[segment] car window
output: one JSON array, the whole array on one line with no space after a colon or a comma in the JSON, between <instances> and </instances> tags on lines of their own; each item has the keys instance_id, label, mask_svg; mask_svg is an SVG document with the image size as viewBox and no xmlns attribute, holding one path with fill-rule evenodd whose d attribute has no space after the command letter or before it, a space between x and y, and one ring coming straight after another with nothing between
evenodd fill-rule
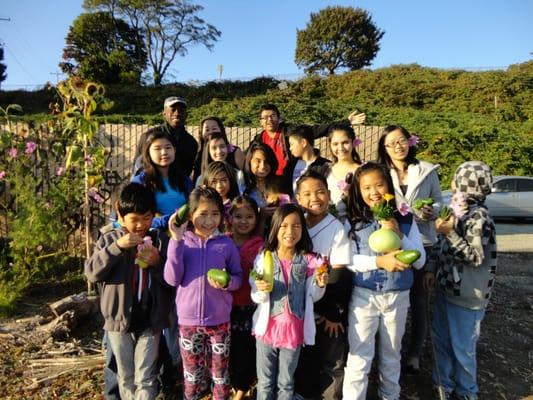
<instances>
[{"instance_id":1,"label":"car window","mask_svg":"<svg viewBox=\"0 0 533 400\"><path fill-rule=\"evenodd\" d=\"M522 180L518 180L518 191L520 192L533 191L533 179L520 179Z\"/></svg>"},{"instance_id":2,"label":"car window","mask_svg":"<svg viewBox=\"0 0 533 400\"><path fill-rule=\"evenodd\" d=\"M515 180L511 179L504 179L506 180L502 180L495 183L494 186L497 192L508 192L515 191L516 184Z\"/></svg>"}]
</instances>

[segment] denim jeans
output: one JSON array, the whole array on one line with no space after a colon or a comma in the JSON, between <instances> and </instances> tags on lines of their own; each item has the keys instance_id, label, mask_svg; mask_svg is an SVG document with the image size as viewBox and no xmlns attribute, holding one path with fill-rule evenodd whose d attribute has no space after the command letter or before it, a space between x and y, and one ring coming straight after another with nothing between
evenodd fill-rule
<instances>
[{"instance_id":1,"label":"denim jeans","mask_svg":"<svg viewBox=\"0 0 533 400\"><path fill-rule=\"evenodd\" d=\"M111 348L109 344L108 338L107 331L104 330L104 334L102 340L102 349L105 355L105 362L103 374L104 376L104 386L103 395L105 400L120 400L120 396L117 378L117 366L115 357Z\"/></svg>"},{"instance_id":2,"label":"denim jeans","mask_svg":"<svg viewBox=\"0 0 533 400\"><path fill-rule=\"evenodd\" d=\"M436 385L442 385L447 393L454 391L460 396L469 396L473 398L477 397L478 389L476 377L476 347L480 332L480 326L486 310L472 310L453 304L441 293L437 292L433 314L432 337L435 350L435 357L438 368L433 370L433 380Z\"/></svg>"},{"instance_id":3,"label":"denim jeans","mask_svg":"<svg viewBox=\"0 0 533 400\"><path fill-rule=\"evenodd\" d=\"M345 372L343 386L343 399L365 400L368 384L368 377L374 356L375 340L376 332L379 336L378 357L379 381L378 394L380 399L389 400L398 400L400 395L400 387L399 382L401 366L401 343L404 332L409 304L409 291L379 292L357 287L352 292L350 307L348 331L349 352Z\"/></svg>"},{"instance_id":4,"label":"denim jeans","mask_svg":"<svg viewBox=\"0 0 533 400\"><path fill-rule=\"evenodd\" d=\"M414 279L413 284L410 290L410 303L411 323L409 339L409 346L407 352L407 358L414 357L420 360L423 347L427 334L428 323L427 318L427 299L428 295L423 286L423 278L426 273L424 269L419 270L413 269ZM431 252L431 247L424 247L427 255Z\"/></svg>"},{"instance_id":5,"label":"denim jeans","mask_svg":"<svg viewBox=\"0 0 533 400\"><path fill-rule=\"evenodd\" d=\"M109 343L115 356L117 364L117 374L121 399L124 400L154 400L158 393L157 372L156 368L160 336L160 332L154 334L150 328L139 334L129 333L121 334L117 332L108 331L107 334Z\"/></svg>"},{"instance_id":6,"label":"denim jeans","mask_svg":"<svg viewBox=\"0 0 533 400\"><path fill-rule=\"evenodd\" d=\"M276 348L269 345L260 340L256 340L257 358L257 375L258 379L257 388L257 400L272 400L277 398L277 400L292 400L294 393L294 375L298 362L301 346L296 349L292 349Z\"/></svg>"},{"instance_id":7,"label":"denim jeans","mask_svg":"<svg viewBox=\"0 0 533 400\"><path fill-rule=\"evenodd\" d=\"M169 317L169 321L170 323L168 328L163 329L163 334L170 357L171 355L173 365L176 366L180 363L181 359L180 354L179 344L178 340L179 330L177 319L176 308L174 301Z\"/></svg>"}]
</instances>

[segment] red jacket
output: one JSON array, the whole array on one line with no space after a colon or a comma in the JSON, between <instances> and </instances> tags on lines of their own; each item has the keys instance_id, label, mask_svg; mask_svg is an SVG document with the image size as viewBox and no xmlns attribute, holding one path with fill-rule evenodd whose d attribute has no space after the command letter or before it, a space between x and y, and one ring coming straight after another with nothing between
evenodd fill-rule
<instances>
[{"instance_id":1,"label":"red jacket","mask_svg":"<svg viewBox=\"0 0 533 400\"><path fill-rule=\"evenodd\" d=\"M243 274L242 286L238 290L233 292L233 306L242 306L254 304L251 299L251 288L249 282L249 274L252 269L255 258L264 244L263 238L259 236L253 236L240 247L239 251L241 262L241 266ZM227 235L232 238L231 234Z\"/></svg>"}]
</instances>

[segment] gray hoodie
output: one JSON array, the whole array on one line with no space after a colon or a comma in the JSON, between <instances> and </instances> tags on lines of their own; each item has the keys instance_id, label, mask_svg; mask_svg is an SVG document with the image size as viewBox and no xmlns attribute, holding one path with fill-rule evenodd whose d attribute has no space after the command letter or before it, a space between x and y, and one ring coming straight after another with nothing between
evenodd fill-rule
<instances>
[{"instance_id":1,"label":"gray hoodie","mask_svg":"<svg viewBox=\"0 0 533 400\"><path fill-rule=\"evenodd\" d=\"M85 275L90 282L102 282L103 286L100 301L101 311L105 321L104 326L105 330L123 333L128 331L132 322L131 320L133 303L133 288L135 255L136 249L120 249L116 241L126 233L118 228L106 231L96 243L90 258L85 262ZM158 234L158 243L154 242L154 246L158 247L161 260L159 265L147 268L150 279L149 289L151 297L150 326L155 333L168 326L168 320L174 291L163 281L163 267L166 256L166 250L169 239L163 234ZM160 233L156 229L149 232Z\"/></svg>"},{"instance_id":2,"label":"gray hoodie","mask_svg":"<svg viewBox=\"0 0 533 400\"><path fill-rule=\"evenodd\" d=\"M427 270L436 273L436 289L444 294L450 302L463 307L476 310L485 308L489 300L495 277L497 262L496 233L494 223L484 203L485 197L491 191L492 183L492 174L490 168L484 163L477 161L470 161L460 165L454 176L455 189L465 194L467 198L468 208L467 213L456 221L455 229L449 235L439 235L439 239L433 248L428 261Z\"/></svg>"},{"instance_id":3,"label":"gray hoodie","mask_svg":"<svg viewBox=\"0 0 533 400\"><path fill-rule=\"evenodd\" d=\"M401 191L398 175L393 167L390 171L395 191L395 197L398 208L402 202L409 205L414 216L421 235L424 246L431 246L436 242L437 238L434 221L438 215L442 198L439 180L437 173L440 166L423 161L420 161L416 164L410 164L407 171L408 177L407 191L405 195ZM430 198L430 197L435 201L433 218L430 220L420 219L421 212L414 209L413 204L418 199Z\"/></svg>"}]
</instances>

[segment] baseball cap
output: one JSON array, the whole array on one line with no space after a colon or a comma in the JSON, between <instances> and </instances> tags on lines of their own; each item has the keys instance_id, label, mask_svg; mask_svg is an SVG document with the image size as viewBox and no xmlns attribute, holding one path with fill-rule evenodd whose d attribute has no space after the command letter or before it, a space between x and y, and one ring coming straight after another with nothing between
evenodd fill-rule
<instances>
[{"instance_id":1,"label":"baseball cap","mask_svg":"<svg viewBox=\"0 0 533 400\"><path fill-rule=\"evenodd\" d=\"M174 96L173 96L166 98L164 101L164 108L170 107L174 105L175 104L179 103L186 107L187 107L187 103L186 102L183 98Z\"/></svg>"}]
</instances>

